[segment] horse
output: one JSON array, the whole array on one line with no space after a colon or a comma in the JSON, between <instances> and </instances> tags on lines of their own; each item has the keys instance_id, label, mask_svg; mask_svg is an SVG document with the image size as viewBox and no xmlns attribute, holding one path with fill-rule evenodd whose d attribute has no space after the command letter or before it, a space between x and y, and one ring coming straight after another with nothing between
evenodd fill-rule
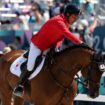
<instances>
[{"instance_id":1,"label":"horse","mask_svg":"<svg viewBox=\"0 0 105 105\"><path fill-rule=\"evenodd\" d=\"M99 93L99 85L100 81L99 81L104 71L101 71L98 65L102 60L103 65L104 64L104 60L98 59L95 58L104 56L102 54L97 56L96 57L97 53L94 50L86 46L81 45L80 47L79 45L77 46L70 47L58 53L58 52L53 54L50 58L46 57L45 63L40 73L34 78L28 81L27 82L24 87L25 87L25 91L23 96L22 98L18 97L15 97L14 100L14 105L22 105L25 100L29 101L36 105L73 105L73 102L75 97L77 93L77 85L75 79L74 81L74 76L76 75L78 71L83 71L84 77L86 77L88 81L88 86L89 96L93 98L98 97ZM10 67L13 62L25 52L22 50L14 50L0 57L0 98L2 102L3 105L11 105L11 98L13 95L12 93L15 86L19 78L10 72ZM94 81L94 85L92 84ZM91 93L92 91L92 95Z\"/></svg>"}]
</instances>

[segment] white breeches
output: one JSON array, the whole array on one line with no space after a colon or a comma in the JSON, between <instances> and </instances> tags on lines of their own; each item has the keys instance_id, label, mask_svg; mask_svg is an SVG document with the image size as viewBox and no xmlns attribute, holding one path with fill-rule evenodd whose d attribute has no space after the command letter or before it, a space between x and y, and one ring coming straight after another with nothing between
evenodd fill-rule
<instances>
[{"instance_id":1,"label":"white breeches","mask_svg":"<svg viewBox=\"0 0 105 105\"><path fill-rule=\"evenodd\" d=\"M41 53L41 50L31 42L30 47L29 55L28 56L27 69L28 71L32 71L34 67L36 59Z\"/></svg>"}]
</instances>

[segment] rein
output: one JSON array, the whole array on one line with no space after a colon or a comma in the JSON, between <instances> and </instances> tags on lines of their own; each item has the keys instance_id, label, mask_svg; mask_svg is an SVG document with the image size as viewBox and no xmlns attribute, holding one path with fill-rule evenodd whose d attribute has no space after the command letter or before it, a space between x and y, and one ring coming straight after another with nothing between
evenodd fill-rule
<instances>
[{"instance_id":1,"label":"rein","mask_svg":"<svg viewBox=\"0 0 105 105\"><path fill-rule=\"evenodd\" d=\"M76 81L81 84L87 89L88 89L87 84L89 82L90 82L96 85L97 86L101 85L98 83L94 83L96 82L88 78L85 78L85 80L81 80L81 76L80 78L78 74L76 74L77 78L75 78ZM88 75L88 77L89 77L89 76ZM102 83L102 85L103 85L103 84Z\"/></svg>"},{"instance_id":2,"label":"rein","mask_svg":"<svg viewBox=\"0 0 105 105\"><path fill-rule=\"evenodd\" d=\"M67 91L71 90L69 88L65 86L57 80L52 71L51 70L52 66L54 62L54 60L53 56L55 52L54 53L54 48L53 46L50 50L50 52L48 53L46 58L48 59L46 60L48 65L48 69L50 74L52 78L55 82L57 86L58 86L66 91ZM66 74L69 74L65 72L63 72L65 71L61 69L60 71ZM72 86L73 82L72 80L70 88ZM49 53L50 53L50 54L49 55ZM49 58L50 58L50 59L49 60Z\"/></svg>"},{"instance_id":3,"label":"rein","mask_svg":"<svg viewBox=\"0 0 105 105\"><path fill-rule=\"evenodd\" d=\"M65 86L57 80L51 70L49 70L50 74L54 81L55 81L56 85L65 90L68 91L71 89ZM70 88L72 86L73 82L72 80Z\"/></svg>"},{"instance_id":4,"label":"rein","mask_svg":"<svg viewBox=\"0 0 105 105\"><path fill-rule=\"evenodd\" d=\"M76 74L77 77L75 79L78 83L82 84L84 87L88 89L87 86L86 81L84 81L81 79L82 78L78 76L80 75Z\"/></svg>"}]
</instances>

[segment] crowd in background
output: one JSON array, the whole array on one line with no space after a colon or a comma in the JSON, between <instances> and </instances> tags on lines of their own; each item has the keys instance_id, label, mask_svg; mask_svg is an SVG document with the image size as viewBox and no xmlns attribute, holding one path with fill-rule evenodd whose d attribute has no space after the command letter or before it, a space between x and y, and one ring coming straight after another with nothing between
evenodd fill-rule
<instances>
[{"instance_id":1,"label":"crowd in background","mask_svg":"<svg viewBox=\"0 0 105 105\"><path fill-rule=\"evenodd\" d=\"M0 22L1 26L1 30L5 30L5 28L6 27L7 27L6 29L8 30L8 26L9 28L10 26L9 30L24 30L25 37L27 38L28 42L29 44L30 42L30 40L33 34L37 32L40 28L48 19L53 17L54 16L59 14L62 13L65 7L68 3L73 3L82 9L82 14L79 19L70 29L71 32L75 33L75 35L85 42L91 47L93 47L93 38L92 33L97 25L98 21L98 19L96 13L95 4L89 0L84 0L84 2L79 2L82 0L56 0L43 2L39 0L39 1L32 0L32 1L25 0L25 2L23 3L27 4L27 6L26 8L22 10L18 9L13 9L14 7L14 5L9 3L3 3L3 6L7 8L10 7L12 8L12 13L16 14L15 15L15 16L8 20L4 19L5 20L1 19ZM11 45L15 47L16 49L20 49L23 48L23 44L22 37L16 36L16 37L13 43L8 45L4 45L6 44L1 41L3 40L0 40L0 43L2 43L2 48L0 48L1 51L2 49L3 51L4 47L8 46L10 47ZM60 48L61 49L62 49L66 46L72 43L67 39L66 38Z\"/></svg>"}]
</instances>

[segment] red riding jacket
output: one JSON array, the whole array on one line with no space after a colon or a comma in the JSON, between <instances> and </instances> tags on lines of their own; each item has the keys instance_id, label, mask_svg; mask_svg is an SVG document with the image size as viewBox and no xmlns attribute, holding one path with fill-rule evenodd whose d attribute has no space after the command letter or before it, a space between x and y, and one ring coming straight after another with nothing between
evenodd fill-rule
<instances>
[{"instance_id":1,"label":"red riding jacket","mask_svg":"<svg viewBox=\"0 0 105 105\"><path fill-rule=\"evenodd\" d=\"M77 44L80 44L81 42L81 40L74 35L69 31L69 25L64 17L63 13L62 15L59 15L52 18L47 21L38 32L37 34L33 36L31 40L39 49L43 51L53 46L54 45L56 45L56 43L62 40L66 37L67 38L73 42Z\"/></svg>"}]
</instances>

